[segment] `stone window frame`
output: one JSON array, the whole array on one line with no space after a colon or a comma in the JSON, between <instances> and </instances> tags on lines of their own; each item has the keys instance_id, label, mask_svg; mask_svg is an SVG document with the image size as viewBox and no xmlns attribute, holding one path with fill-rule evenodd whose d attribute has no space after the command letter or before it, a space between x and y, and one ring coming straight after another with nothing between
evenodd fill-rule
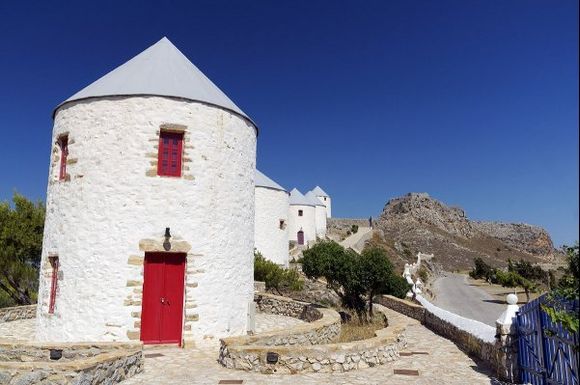
<instances>
[{"instance_id":1,"label":"stone window frame","mask_svg":"<svg viewBox=\"0 0 580 385\"><path fill-rule=\"evenodd\" d=\"M191 134L187 126L185 125L174 123L162 123L156 131L154 137L150 137L149 141L152 145L151 151L146 153L146 156L149 160L150 167L146 170L146 176L164 178L177 179L196 180L191 171L191 167L192 160L189 154L190 150L194 148L191 142ZM158 172L159 154L160 148L159 144L161 135L162 132L182 134L181 163L181 171L179 176L173 175L159 175Z\"/></svg>"},{"instance_id":2,"label":"stone window frame","mask_svg":"<svg viewBox=\"0 0 580 385\"><path fill-rule=\"evenodd\" d=\"M69 153L68 143L69 141L69 136L67 132L58 136L57 140L57 144L59 148L60 152L59 166L58 177L59 181L66 181L67 171L67 160Z\"/></svg>"},{"instance_id":3,"label":"stone window frame","mask_svg":"<svg viewBox=\"0 0 580 385\"><path fill-rule=\"evenodd\" d=\"M159 133L158 158L157 171L158 176L181 178L183 172L182 168L183 162L183 152L184 132L176 132L171 130L161 129ZM170 143L178 139L177 150L178 152L176 161L178 162L178 170L173 174L169 168L164 168L161 163L162 159L162 151L167 150L168 154L175 144ZM164 140L167 140L169 144L163 145Z\"/></svg>"},{"instance_id":4,"label":"stone window frame","mask_svg":"<svg viewBox=\"0 0 580 385\"><path fill-rule=\"evenodd\" d=\"M75 143L68 130L58 134L53 144L51 167L50 175L51 173L50 182L69 182L71 178L70 170L69 166L77 163L77 158L70 158L70 147ZM63 158L62 143L64 138L66 138L66 145L67 153ZM64 174L61 172L64 171Z\"/></svg>"}]
</instances>

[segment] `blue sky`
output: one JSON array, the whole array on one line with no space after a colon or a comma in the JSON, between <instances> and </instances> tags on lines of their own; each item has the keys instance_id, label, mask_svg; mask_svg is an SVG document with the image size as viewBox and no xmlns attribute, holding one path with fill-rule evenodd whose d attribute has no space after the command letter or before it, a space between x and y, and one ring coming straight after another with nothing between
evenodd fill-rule
<instances>
[{"instance_id":1,"label":"blue sky","mask_svg":"<svg viewBox=\"0 0 580 385\"><path fill-rule=\"evenodd\" d=\"M557 245L578 240L578 2L554 0L488 1L231 1L102 1L0 2L0 112L3 143L0 158L0 200L9 199L15 190L31 198L45 199L52 124L51 111L58 103L165 36L255 120L261 128L258 144L258 168L287 188L297 187L304 192L319 183L333 198L333 215L342 217L377 216L388 199L413 191L426 192L446 203L463 207L471 219L525 222L546 227Z\"/></svg>"}]
</instances>

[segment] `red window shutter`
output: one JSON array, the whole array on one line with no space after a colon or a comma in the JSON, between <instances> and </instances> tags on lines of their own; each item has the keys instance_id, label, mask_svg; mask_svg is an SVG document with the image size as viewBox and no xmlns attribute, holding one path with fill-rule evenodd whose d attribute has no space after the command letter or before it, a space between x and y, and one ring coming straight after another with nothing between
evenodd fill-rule
<instances>
[{"instance_id":1,"label":"red window shutter","mask_svg":"<svg viewBox=\"0 0 580 385\"><path fill-rule=\"evenodd\" d=\"M65 180L66 178L66 169L68 153L68 137L69 136L65 135L59 138L59 146L61 151L60 164L59 176L59 180Z\"/></svg>"},{"instance_id":2,"label":"red window shutter","mask_svg":"<svg viewBox=\"0 0 580 385\"><path fill-rule=\"evenodd\" d=\"M158 175L165 176L181 176L182 151L183 137L183 133L164 132L160 132L158 156Z\"/></svg>"},{"instance_id":3,"label":"red window shutter","mask_svg":"<svg viewBox=\"0 0 580 385\"><path fill-rule=\"evenodd\" d=\"M48 312L52 314L54 313L56 297L58 281L59 260L57 256L53 257L49 257L49 260L52 267L51 288L49 302L49 308Z\"/></svg>"}]
</instances>

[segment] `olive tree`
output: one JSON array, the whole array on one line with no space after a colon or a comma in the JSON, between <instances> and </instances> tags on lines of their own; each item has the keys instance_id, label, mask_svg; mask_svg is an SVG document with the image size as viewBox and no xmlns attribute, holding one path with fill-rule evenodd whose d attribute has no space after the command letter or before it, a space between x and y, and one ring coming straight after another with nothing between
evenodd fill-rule
<instances>
[{"instance_id":1,"label":"olive tree","mask_svg":"<svg viewBox=\"0 0 580 385\"><path fill-rule=\"evenodd\" d=\"M45 211L44 205L40 202L35 203L18 194L14 194L12 207L9 202L0 202L0 289L9 300L8 304L24 305L34 303L36 298L38 283L38 270L40 262Z\"/></svg>"}]
</instances>

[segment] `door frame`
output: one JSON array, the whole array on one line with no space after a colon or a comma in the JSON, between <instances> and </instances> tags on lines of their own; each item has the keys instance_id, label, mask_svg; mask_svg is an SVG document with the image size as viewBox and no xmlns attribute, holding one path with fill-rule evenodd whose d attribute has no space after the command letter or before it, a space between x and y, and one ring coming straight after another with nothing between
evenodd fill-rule
<instances>
[{"instance_id":1,"label":"door frame","mask_svg":"<svg viewBox=\"0 0 580 385\"><path fill-rule=\"evenodd\" d=\"M297 244L299 245L303 245L305 244L305 240L304 231L302 229L297 232ZM302 240L302 243L300 243L300 240ZM300 236L301 235L303 236ZM301 238L303 239L300 239Z\"/></svg>"},{"instance_id":2,"label":"door frame","mask_svg":"<svg viewBox=\"0 0 580 385\"><path fill-rule=\"evenodd\" d=\"M166 255L181 255L183 258L183 281L182 288L183 286L182 297L182 313L179 328L179 337L177 345L182 348L183 344L183 335L185 319L186 284L187 274L187 253L183 252L150 251L144 252L143 267L143 276L141 317L140 334L140 340L144 345L175 344L174 342L168 342L160 341L156 342L144 341L141 338L143 330L143 320L145 301L145 271L147 263L147 254Z\"/></svg>"}]
</instances>

